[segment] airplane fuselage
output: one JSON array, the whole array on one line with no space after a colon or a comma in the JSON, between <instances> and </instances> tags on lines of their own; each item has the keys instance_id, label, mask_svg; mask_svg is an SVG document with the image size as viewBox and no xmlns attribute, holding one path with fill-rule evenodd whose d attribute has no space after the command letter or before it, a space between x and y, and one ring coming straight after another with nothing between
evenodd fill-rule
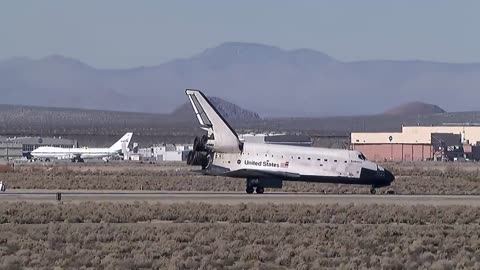
<instances>
[{"instance_id":1,"label":"airplane fuselage","mask_svg":"<svg viewBox=\"0 0 480 270\"><path fill-rule=\"evenodd\" d=\"M35 158L54 159L72 159L76 157L79 157L83 159L88 159L108 157L118 154L118 151L114 151L107 148L71 148L49 147L40 147L31 153Z\"/></svg>"},{"instance_id":2,"label":"airplane fuselage","mask_svg":"<svg viewBox=\"0 0 480 270\"><path fill-rule=\"evenodd\" d=\"M103 158L107 162L110 157L118 155L124 151L128 151L128 146L133 135L133 132L128 132L123 136L109 148L90 148L86 147L80 148L66 148L47 146L41 146L34 150L30 153L34 158L49 159L70 159L75 162L83 162L84 159L88 159Z\"/></svg>"}]
</instances>

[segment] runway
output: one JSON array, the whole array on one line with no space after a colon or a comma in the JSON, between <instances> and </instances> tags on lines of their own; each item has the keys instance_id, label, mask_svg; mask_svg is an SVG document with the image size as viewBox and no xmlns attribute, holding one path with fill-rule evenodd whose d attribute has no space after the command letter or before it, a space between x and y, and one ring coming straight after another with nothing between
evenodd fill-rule
<instances>
[{"instance_id":1,"label":"runway","mask_svg":"<svg viewBox=\"0 0 480 270\"><path fill-rule=\"evenodd\" d=\"M280 192L260 194L247 194L243 192L206 192L150 191L101 191L79 190L17 190L9 190L4 193L0 193L0 202L10 202L21 201L42 203L43 202L56 202L57 197L57 193L61 193L61 202L83 202L87 201L102 202L133 202L137 201L155 203L184 203L188 202L197 203L220 204L259 203L288 204L302 203L307 204L383 204L410 205L432 205L436 206L457 205L473 206L480 207L480 196L460 195L384 195L350 194L329 194L307 193L294 193Z\"/></svg>"}]
</instances>

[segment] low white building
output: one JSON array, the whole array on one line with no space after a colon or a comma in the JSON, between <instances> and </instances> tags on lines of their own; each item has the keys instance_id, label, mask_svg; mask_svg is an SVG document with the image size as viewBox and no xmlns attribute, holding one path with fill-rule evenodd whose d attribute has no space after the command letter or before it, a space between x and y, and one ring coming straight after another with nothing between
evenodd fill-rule
<instances>
[{"instance_id":1,"label":"low white building","mask_svg":"<svg viewBox=\"0 0 480 270\"><path fill-rule=\"evenodd\" d=\"M188 145L162 144L160 145L155 145L151 147L147 148L139 148L138 153L142 158L144 160L167 161L182 161L186 156L188 152L193 149L193 145Z\"/></svg>"}]
</instances>

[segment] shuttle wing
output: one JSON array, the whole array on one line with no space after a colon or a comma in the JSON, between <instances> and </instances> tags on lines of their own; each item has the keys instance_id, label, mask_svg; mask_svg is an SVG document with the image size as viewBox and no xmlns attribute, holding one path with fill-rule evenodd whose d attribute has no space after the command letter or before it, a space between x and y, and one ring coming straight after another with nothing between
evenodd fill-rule
<instances>
[{"instance_id":1,"label":"shuttle wing","mask_svg":"<svg viewBox=\"0 0 480 270\"><path fill-rule=\"evenodd\" d=\"M233 129L220 114L207 98L201 91L187 88L186 93L191 103L197 118L202 128L208 131L210 140L213 140L214 144L214 150L218 152L229 153L240 153L242 148L242 143L240 142L236 133Z\"/></svg>"},{"instance_id":2,"label":"shuttle wing","mask_svg":"<svg viewBox=\"0 0 480 270\"><path fill-rule=\"evenodd\" d=\"M292 179L299 178L301 174L286 172L265 171L261 170L245 169L241 169L239 170L231 171L224 173L225 176L234 177L255 178L267 178L288 179Z\"/></svg>"}]
</instances>

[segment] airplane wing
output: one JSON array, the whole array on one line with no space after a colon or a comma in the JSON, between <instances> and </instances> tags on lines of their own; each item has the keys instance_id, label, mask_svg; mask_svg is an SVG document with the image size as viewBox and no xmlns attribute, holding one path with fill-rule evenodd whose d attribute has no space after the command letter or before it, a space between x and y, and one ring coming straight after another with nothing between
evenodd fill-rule
<instances>
[{"instance_id":1,"label":"airplane wing","mask_svg":"<svg viewBox=\"0 0 480 270\"><path fill-rule=\"evenodd\" d=\"M81 154L79 153L70 153L70 154L59 156L58 155L57 159L62 160L67 159L71 159L75 157L80 157Z\"/></svg>"}]
</instances>

